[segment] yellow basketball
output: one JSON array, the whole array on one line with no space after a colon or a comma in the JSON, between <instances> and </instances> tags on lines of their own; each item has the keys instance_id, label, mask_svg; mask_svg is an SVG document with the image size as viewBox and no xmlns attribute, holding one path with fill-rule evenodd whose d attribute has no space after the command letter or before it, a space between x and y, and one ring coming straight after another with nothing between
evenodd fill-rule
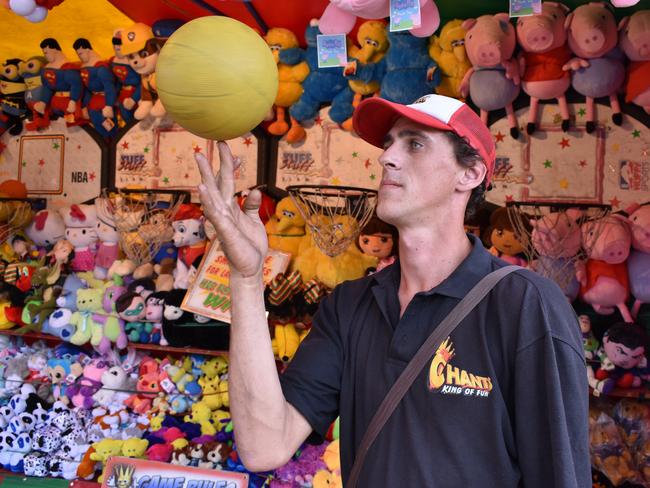
<instances>
[{"instance_id":1,"label":"yellow basketball","mask_svg":"<svg viewBox=\"0 0 650 488\"><path fill-rule=\"evenodd\" d=\"M277 94L278 84L277 67L270 49L261 36L241 22L222 16L212 16L195 19L179 28L167 41L160 53L156 68L156 79L158 93L167 112L176 123L198 136L215 140L227 140L241 136L258 125L269 111Z\"/></svg>"}]
</instances>

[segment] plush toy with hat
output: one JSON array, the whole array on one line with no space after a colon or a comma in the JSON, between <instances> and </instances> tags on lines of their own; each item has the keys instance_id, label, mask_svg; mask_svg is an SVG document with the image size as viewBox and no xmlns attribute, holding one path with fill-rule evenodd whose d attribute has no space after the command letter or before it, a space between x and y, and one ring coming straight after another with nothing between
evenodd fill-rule
<instances>
[{"instance_id":1,"label":"plush toy with hat","mask_svg":"<svg viewBox=\"0 0 650 488\"><path fill-rule=\"evenodd\" d=\"M127 57L122 52L122 30L118 28L115 32L112 39L112 43L115 55L111 60L111 70L116 80L117 100L117 107L121 118L124 123L127 123L134 119L134 114L137 103L140 101L142 90L142 81L140 76L131 66Z\"/></svg>"},{"instance_id":2,"label":"plush toy with hat","mask_svg":"<svg viewBox=\"0 0 650 488\"><path fill-rule=\"evenodd\" d=\"M365 1L351 0L331 0L321 17L322 31L325 34L349 33L353 29L358 17L365 19L377 19L389 17L390 13L390 2L386 0L369 0ZM436 4L431 0L420 0L421 24L409 31L414 36L426 38L432 35L438 29L440 18Z\"/></svg>"},{"instance_id":3,"label":"plush toy with hat","mask_svg":"<svg viewBox=\"0 0 650 488\"><path fill-rule=\"evenodd\" d=\"M159 43L150 27L142 23L137 23L121 31L121 54L129 58L129 63L135 72L141 76L141 100L134 114L136 119L141 120L150 115L154 117L163 117L166 112L158 95L156 81L156 65L160 49Z\"/></svg>"},{"instance_id":4,"label":"plush toy with hat","mask_svg":"<svg viewBox=\"0 0 650 488\"><path fill-rule=\"evenodd\" d=\"M88 121L82 117L82 104L83 84L78 66L68 60L61 49L60 45L55 39L47 38L42 41L40 45L47 63L42 73L43 89L43 98L34 104L34 109L43 116L49 110L52 117L63 117L68 126L81 125Z\"/></svg>"},{"instance_id":5,"label":"plush toy with hat","mask_svg":"<svg viewBox=\"0 0 650 488\"><path fill-rule=\"evenodd\" d=\"M173 242L178 249L178 256L176 268L174 271L174 288L187 289L196 271L205 252L207 242L204 227L204 223L205 219L202 211L197 205L191 204L181 204L173 219L172 225L174 230Z\"/></svg>"},{"instance_id":6,"label":"plush toy with hat","mask_svg":"<svg viewBox=\"0 0 650 488\"><path fill-rule=\"evenodd\" d=\"M577 8L567 16L566 23L568 35L568 44L575 56L562 68L571 72L573 88L586 98L586 130L589 134L596 129L595 98L609 97L613 123L620 126L623 121L620 104L617 95L625 80L624 56L617 47L618 38L616 21L609 7L603 2L590 2Z\"/></svg>"},{"instance_id":7,"label":"plush toy with hat","mask_svg":"<svg viewBox=\"0 0 650 488\"><path fill-rule=\"evenodd\" d=\"M461 84L461 93L465 96L469 95L476 106L480 109L483 122L487 125L489 112L505 108L511 136L516 139L519 135L518 125L512 104L520 92L520 76L518 63L512 58L516 45L515 29L509 21L509 16L505 13L499 13L495 15L484 15L476 19L466 19L461 26L466 30L465 41L465 46L472 68L468 70Z\"/></svg>"},{"instance_id":8,"label":"plush toy with hat","mask_svg":"<svg viewBox=\"0 0 650 488\"><path fill-rule=\"evenodd\" d=\"M275 121L266 128L271 135L282 136L290 130L285 118L286 110L292 105L297 102L303 92L302 83L309 74L309 67L304 58L304 53L299 47L298 39L294 33L287 29L281 28L271 28L265 36L265 40L271 49L277 65L279 82L277 95L274 102L275 110ZM291 116L291 128L297 127L298 122Z\"/></svg>"},{"instance_id":9,"label":"plush toy with hat","mask_svg":"<svg viewBox=\"0 0 650 488\"><path fill-rule=\"evenodd\" d=\"M463 98L460 92L460 86L465 74L471 67L465 48L465 31L462 26L463 20L454 19L446 23L442 28L438 36L435 35L430 38L429 49L429 54L436 64L441 76L441 82L436 88L436 93L440 95L461 99ZM432 78L434 74L434 69L432 66L427 73L428 78Z\"/></svg>"},{"instance_id":10,"label":"plush toy with hat","mask_svg":"<svg viewBox=\"0 0 650 488\"><path fill-rule=\"evenodd\" d=\"M81 62L81 77L84 87L83 108L87 113L95 129L103 138L108 139L115 136L117 123L113 107L117 101L117 94L115 80L109 63L101 59L98 53L94 51L90 42L84 38L79 38L74 42L73 46Z\"/></svg>"},{"instance_id":11,"label":"plush toy with hat","mask_svg":"<svg viewBox=\"0 0 650 488\"><path fill-rule=\"evenodd\" d=\"M558 100L562 121L562 129L565 133L569 127L569 111L565 94L571 83L569 72L563 71L563 66L571 59L572 54L566 43L567 39L565 21L569 8L558 2L542 2L542 12L536 15L518 18L516 30L518 42L523 51L519 55L520 70L522 77L522 88L530 97L529 121L527 127L527 133L531 134L535 131L540 100L556 98Z\"/></svg>"},{"instance_id":12,"label":"plush toy with hat","mask_svg":"<svg viewBox=\"0 0 650 488\"><path fill-rule=\"evenodd\" d=\"M627 68L627 77L625 87L625 101L642 107L646 112L650 114L650 72L650 45L648 45L648 36L650 36L650 10L640 10L628 17L623 18L618 25L619 33L619 45L626 55L630 62Z\"/></svg>"},{"instance_id":13,"label":"plush toy with hat","mask_svg":"<svg viewBox=\"0 0 650 488\"><path fill-rule=\"evenodd\" d=\"M382 78L381 89L381 97L387 100L403 104L408 104L421 97L434 91L435 87L440 83L441 74L433 60L428 55L428 39L415 37L406 31L391 32L387 32L390 46L386 55L381 62L386 70ZM428 76L428 70L432 70L432 76Z\"/></svg>"},{"instance_id":14,"label":"plush toy with hat","mask_svg":"<svg viewBox=\"0 0 650 488\"><path fill-rule=\"evenodd\" d=\"M72 271L90 271L94 269L95 265L95 255L96 251L95 246L98 238L96 229L98 221L95 206L83 204L79 205L74 205L60 210L66 227L65 237L74 247L75 252L71 265Z\"/></svg>"}]
</instances>

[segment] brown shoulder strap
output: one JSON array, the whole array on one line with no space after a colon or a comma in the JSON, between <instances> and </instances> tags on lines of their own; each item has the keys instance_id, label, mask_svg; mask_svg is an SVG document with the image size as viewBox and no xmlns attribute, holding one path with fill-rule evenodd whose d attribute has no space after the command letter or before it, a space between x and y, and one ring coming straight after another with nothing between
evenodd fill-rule
<instances>
[{"instance_id":1,"label":"brown shoulder strap","mask_svg":"<svg viewBox=\"0 0 650 488\"><path fill-rule=\"evenodd\" d=\"M485 276L452 310L435 329L423 344L395 382L373 417L359 445L349 479L345 484L345 488L355 488L366 456L372 444L404 396L426 364L431 358L439 346L474 308L482 301L501 279L522 267L512 265L501 268Z\"/></svg>"}]
</instances>

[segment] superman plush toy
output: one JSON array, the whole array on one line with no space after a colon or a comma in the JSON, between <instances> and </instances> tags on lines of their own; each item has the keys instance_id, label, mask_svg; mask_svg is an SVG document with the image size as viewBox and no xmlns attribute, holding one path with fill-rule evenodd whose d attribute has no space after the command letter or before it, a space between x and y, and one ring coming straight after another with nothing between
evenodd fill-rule
<instances>
[{"instance_id":1,"label":"superman plush toy","mask_svg":"<svg viewBox=\"0 0 650 488\"><path fill-rule=\"evenodd\" d=\"M90 42L86 39L82 38L76 40L73 46L82 64L80 75L85 89L83 99L83 107L88 110L89 117L96 131L105 139L112 138L116 132L116 121L113 107L116 103L117 97L115 80L109 63L100 59L99 55L93 50Z\"/></svg>"},{"instance_id":2,"label":"superman plush toy","mask_svg":"<svg viewBox=\"0 0 650 488\"><path fill-rule=\"evenodd\" d=\"M68 126L81 125L87 122L82 116L82 108L81 103L83 89L81 77L78 66L68 61L61 49L60 45L55 39L47 38L41 42L40 46L48 63L43 71L42 77L43 83L43 99L35 104L34 109L41 114L45 114L48 103L52 118L64 117Z\"/></svg>"},{"instance_id":3,"label":"superman plush toy","mask_svg":"<svg viewBox=\"0 0 650 488\"><path fill-rule=\"evenodd\" d=\"M117 30L114 35L112 41L115 56L111 62L113 74L117 80L119 114L125 124L134 119L135 108L141 97L142 85L141 77L130 65L127 57L122 54L122 47L121 30Z\"/></svg>"}]
</instances>

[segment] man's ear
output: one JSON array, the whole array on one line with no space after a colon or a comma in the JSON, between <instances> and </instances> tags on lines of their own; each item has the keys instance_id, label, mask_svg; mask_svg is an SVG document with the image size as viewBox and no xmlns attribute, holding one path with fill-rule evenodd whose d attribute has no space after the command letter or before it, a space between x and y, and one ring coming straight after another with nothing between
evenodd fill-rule
<instances>
[{"instance_id":1,"label":"man's ear","mask_svg":"<svg viewBox=\"0 0 650 488\"><path fill-rule=\"evenodd\" d=\"M484 163L478 162L470 167L462 169L462 170L459 174L459 178L456 187L456 191L470 191L479 186L484 180L487 173L487 169Z\"/></svg>"}]
</instances>

